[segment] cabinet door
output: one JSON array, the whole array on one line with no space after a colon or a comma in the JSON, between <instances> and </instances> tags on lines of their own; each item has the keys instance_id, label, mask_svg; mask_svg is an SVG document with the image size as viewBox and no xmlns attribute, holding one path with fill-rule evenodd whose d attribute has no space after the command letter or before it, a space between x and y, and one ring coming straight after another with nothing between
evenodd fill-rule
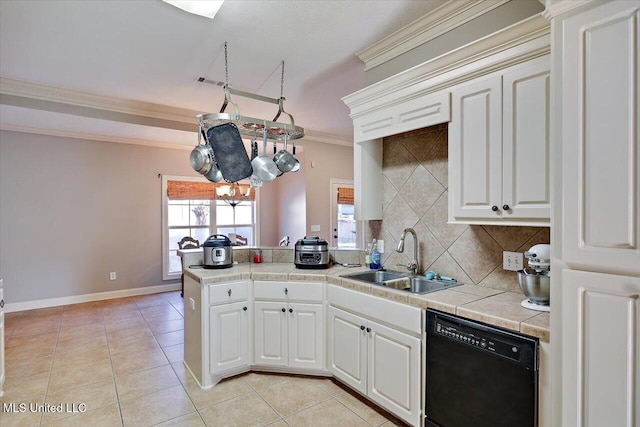
<instances>
[{"instance_id":1,"label":"cabinet door","mask_svg":"<svg viewBox=\"0 0 640 427\"><path fill-rule=\"evenodd\" d=\"M563 229L562 258L570 267L623 274L640 275L640 97L640 73L638 69L640 5L637 1L617 1L600 4L594 1L593 7L564 20L559 30L563 35L561 83L562 103L557 114L562 113L562 128L559 141L562 145Z\"/></svg>"},{"instance_id":2,"label":"cabinet door","mask_svg":"<svg viewBox=\"0 0 640 427\"><path fill-rule=\"evenodd\" d=\"M4 318L4 310L3 287L3 281L4 280L0 279L0 396L4 395L3 394L3 387L5 379L5 360L4 350L4 329L5 325Z\"/></svg>"},{"instance_id":3,"label":"cabinet door","mask_svg":"<svg viewBox=\"0 0 640 427\"><path fill-rule=\"evenodd\" d=\"M329 306L328 311L328 371L351 387L363 393L367 391L366 382L367 344L366 333L367 321L360 317Z\"/></svg>"},{"instance_id":4,"label":"cabinet door","mask_svg":"<svg viewBox=\"0 0 640 427\"><path fill-rule=\"evenodd\" d=\"M368 378L367 395L374 401L392 413L413 425L419 425L420 421L421 371L420 367L421 343L419 339L370 321L368 339Z\"/></svg>"},{"instance_id":5,"label":"cabinet door","mask_svg":"<svg viewBox=\"0 0 640 427\"><path fill-rule=\"evenodd\" d=\"M550 97L550 81L549 58L546 56L535 61L530 66L503 74L503 179L502 214L504 219L539 219L549 222L550 216L550 126L549 119Z\"/></svg>"},{"instance_id":6,"label":"cabinet door","mask_svg":"<svg viewBox=\"0 0 640 427\"><path fill-rule=\"evenodd\" d=\"M260 365L285 366L288 364L287 328L286 302L272 302L256 301L254 304L255 311L254 324L254 363Z\"/></svg>"},{"instance_id":7,"label":"cabinet door","mask_svg":"<svg viewBox=\"0 0 640 427\"><path fill-rule=\"evenodd\" d=\"M452 120L449 126L449 174L450 220L476 218L480 219L487 218L495 219L501 217L502 209L502 93L501 77L498 76L460 87L453 91ZM495 206L497 210L491 210Z\"/></svg>"},{"instance_id":8,"label":"cabinet door","mask_svg":"<svg viewBox=\"0 0 640 427\"><path fill-rule=\"evenodd\" d=\"M289 357L289 366L299 368L323 369L324 365L324 335L323 306L320 304L311 304L289 303L287 314L289 318L288 325Z\"/></svg>"},{"instance_id":9,"label":"cabinet door","mask_svg":"<svg viewBox=\"0 0 640 427\"><path fill-rule=\"evenodd\" d=\"M637 410L640 403L640 320L638 314L640 310L640 278L580 271L562 270L562 302L571 300L571 304L563 305L561 321L562 337L562 400L563 425L588 426L623 426L630 427L640 425L640 415Z\"/></svg>"},{"instance_id":10,"label":"cabinet door","mask_svg":"<svg viewBox=\"0 0 640 427\"><path fill-rule=\"evenodd\" d=\"M234 303L210 307L210 374L219 373L227 370L244 366L249 365L249 317L247 301Z\"/></svg>"}]
</instances>

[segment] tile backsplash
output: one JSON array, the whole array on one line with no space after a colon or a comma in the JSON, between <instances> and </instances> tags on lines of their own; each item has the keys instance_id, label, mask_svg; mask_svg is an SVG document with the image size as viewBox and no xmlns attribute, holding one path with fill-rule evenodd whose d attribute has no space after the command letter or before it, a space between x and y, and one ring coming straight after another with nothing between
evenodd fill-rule
<instances>
[{"instance_id":1,"label":"tile backsplash","mask_svg":"<svg viewBox=\"0 0 640 427\"><path fill-rule=\"evenodd\" d=\"M460 282L520 292L516 272L502 270L502 251L523 252L535 244L550 242L549 227L477 226L447 224L448 212L448 161L447 124L442 124L384 138L383 143L383 221L369 221L365 236L367 241L376 238L385 240L385 252L382 257L383 264L387 269L404 270L396 264L409 264L413 251L413 240L410 235L406 237L404 253L398 253L394 250L404 228L413 227L418 237L420 267L423 272L433 268L439 274L456 278Z\"/></svg>"}]
</instances>

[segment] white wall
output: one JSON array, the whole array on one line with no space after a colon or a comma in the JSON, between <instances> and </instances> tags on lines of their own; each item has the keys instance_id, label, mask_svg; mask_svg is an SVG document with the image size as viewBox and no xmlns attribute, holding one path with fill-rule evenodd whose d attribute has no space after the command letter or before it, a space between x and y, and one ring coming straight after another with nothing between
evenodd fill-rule
<instances>
[{"instance_id":1,"label":"white wall","mask_svg":"<svg viewBox=\"0 0 640 427\"><path fill-rule=\"evenodd\" d=\"M166 284L162 279L161 252L161 180L157 174L196 176L189 163L189 151L46 136L2 131L0 136L0 277L4 277L6 302L10 303ZM117 272L117 281L109 281L110 271Z\"/></svg>"},{"instance_id":2,"label":"white wall","mask_svg":"<svg viewBox=\"0 0 640 427\"><path fill-rule=\"evenodd\" d=\"M157 175L200 176L190 168L189 150L183 150L0 131L0 277L4 278L5 300L10 303L71 296L174 283L162 280L161 249L161 180ZM282 235L289 234L293 242L309 232L307 224L320 224L323 237L328 238L329 222L329 178L352 179L353 153L350 147L310 142L298 156L302 163L301 172L287 174L260 188L260 245L276 245ZM110 271L117 272L117 281L109 281ZM310 168L310 160L315 161L315 168Z\"/></svg>"},{"instance_id":3,"label":"white wall","mask_svg":"<svg viewBox=\"0 0 640 427\"><path fill-rule=\"evenodd\" d=\"M353 180L353 147L311 142L304 145L304 162L305 182L307 195L306 200L306 235L316 235L329 241L331 236L330 223L331 210L330 203L331 192L330 183L331 178ZM311 232L311 225L320 225L320 232Z\"/></svg>"}]
</instances>

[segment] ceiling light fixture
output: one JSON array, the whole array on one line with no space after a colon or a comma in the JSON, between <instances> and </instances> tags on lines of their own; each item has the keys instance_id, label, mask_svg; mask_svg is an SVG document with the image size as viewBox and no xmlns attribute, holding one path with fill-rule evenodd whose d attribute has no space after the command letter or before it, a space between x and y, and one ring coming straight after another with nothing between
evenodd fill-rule
<instances>
[{"instance_id":1,"label":"ceiling light fixture","mask_svg":"<svg viewBox=\"0 0 640 427\"><path fill-rule=\"evenodd\" d=\"M189 13L213 19L223 4L224 0L195 0L191 1L185 0L161 0L166 3L176 7Z\"/></svg>"},{"instance_id":2,"label":"ceiling light fixture","mask_svg":"<svg viewBox=\"0 0 640 427\"><path fill-rule=\"evenodd\" d=\"M222 200L232 207L233 209L243 201L249 197L251 193L251 186L247 184L248 185L242 185L237 183L233 183L228 185L216 185L215 189L216 195L218 200Z\"/></svg>"}]
</instances>

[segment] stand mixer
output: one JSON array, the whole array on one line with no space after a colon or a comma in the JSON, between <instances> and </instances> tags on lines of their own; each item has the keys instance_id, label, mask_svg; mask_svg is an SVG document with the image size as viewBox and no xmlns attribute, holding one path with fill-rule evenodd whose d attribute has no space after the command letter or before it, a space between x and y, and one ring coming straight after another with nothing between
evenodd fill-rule
<instances>
[{"instance_id":1,"label":"stand mixer","mask_svg":"<svg viewBox=\"0 0 640 427\"><path fill-rule=\"evenodd\" d=\"M522 307L538 311L550 311L549 303L550 295L550 244L539 244L533 246L527 251L524 254L528 261L529 268L517 271L519 286L527 298L521 304Z\"/></svg>"}]
</instances>

